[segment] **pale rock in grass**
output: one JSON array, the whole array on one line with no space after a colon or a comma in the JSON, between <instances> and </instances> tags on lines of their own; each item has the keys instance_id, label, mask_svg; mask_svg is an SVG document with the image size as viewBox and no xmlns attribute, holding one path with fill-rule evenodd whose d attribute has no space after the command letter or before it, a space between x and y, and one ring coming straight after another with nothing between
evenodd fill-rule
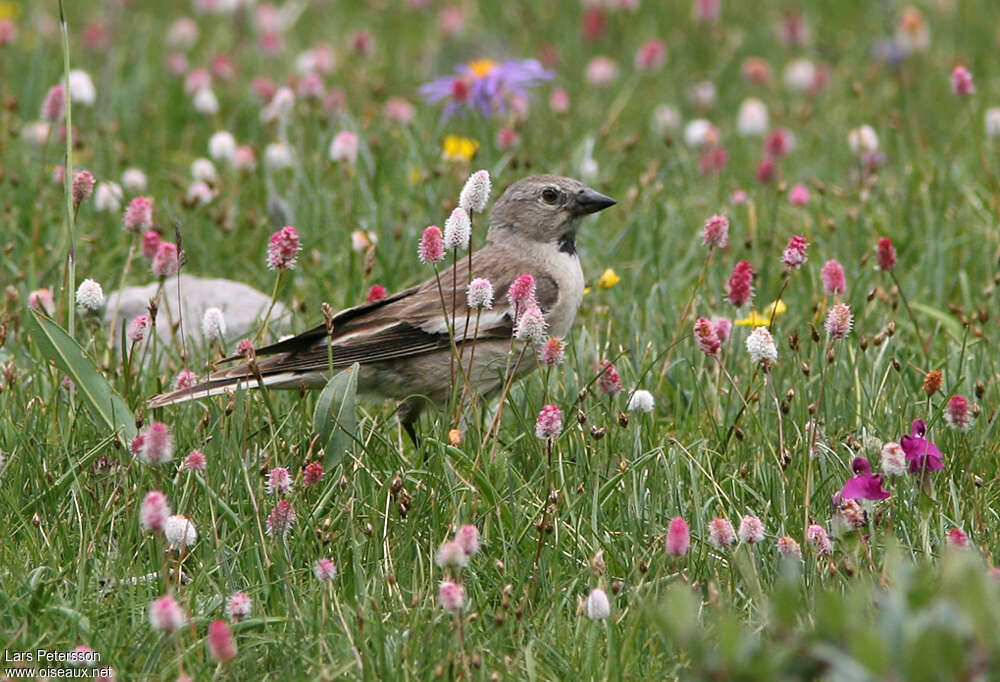
<instances>
[{"instance_id":1,"label":"pale rock in grass","mask_svg":"<svg viewBox=\"0 0 1000 682\"><path fill-rule=\"evenodd\" d=\"M168 346L173 343L175 333L168 321L167 308L176 326L179 316L183 321L182 329L190 348L200 348L204 343L202 324L206 311L215 308L224 315L225 324L220 331L225 344L254 334L270 303L270 297L246 284L222 278L205 278L184 274L179 276L180 294L178 299L178 276L167 278L164 287L165 301L161 301L158 309L155 330L159 342ZM108 294L104 312L105 323L109 325L117 307L117 327L140 315L147 315L149 302L156 294L159 283L153 282L144 286L133 286ZM276 302L269 328L279 334L288 329L291 317L290 312L281 302ZM110 330L117 343L120 338L120 330ZM164 353L161 357L166 360L168 354Z\"/></svg>"}]
</instances>

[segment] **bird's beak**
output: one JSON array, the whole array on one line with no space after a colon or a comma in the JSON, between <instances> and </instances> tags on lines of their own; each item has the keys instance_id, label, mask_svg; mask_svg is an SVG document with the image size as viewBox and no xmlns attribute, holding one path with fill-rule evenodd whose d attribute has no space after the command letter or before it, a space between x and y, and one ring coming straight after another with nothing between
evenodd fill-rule
<instances>
[{"instance_id":1,"label":"bird's beak","mask_svg":"<svg viewBox=\"0 0 1000 682\"><path fill-rule=\"evenodd\" d=\"M586 215L595 213L616 204L615 200L586 186L575 195L575 201L574 212L578 215Z\"/></svg>"}]
</instances>

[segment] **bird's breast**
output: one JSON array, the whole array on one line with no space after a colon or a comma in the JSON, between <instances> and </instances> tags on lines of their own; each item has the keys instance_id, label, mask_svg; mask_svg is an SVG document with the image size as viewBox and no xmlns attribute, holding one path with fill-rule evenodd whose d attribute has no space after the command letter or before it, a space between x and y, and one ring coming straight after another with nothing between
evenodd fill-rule
<instances>
[{"instance_id":1,"label":"bird's breast","mask_svg":"<svg viewBox=\"0 0 1000 682\"><path fill-rule=\"evenodd\" d=\"M550 335L557 337L564 337L572 327L578 309L582 301L584 286L584 277L579 258L576 254L570 254L553 248L545 250L544 258L547 262L542 270L552 276L558 288L558 295L555 303L547 313L547 320L550 326Z\"/></svg>"}]
</instances>

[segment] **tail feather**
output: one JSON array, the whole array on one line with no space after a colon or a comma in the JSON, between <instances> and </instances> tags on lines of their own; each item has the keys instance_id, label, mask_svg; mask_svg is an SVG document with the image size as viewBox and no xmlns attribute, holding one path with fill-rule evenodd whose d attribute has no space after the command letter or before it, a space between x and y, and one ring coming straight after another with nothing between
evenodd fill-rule
<instances>
[{"instance_id":1,"label":"tail feather","mask_svg":"<svg viewBox=\"0 0 1000 682\"><path fill-rule=\"evenodd\" d=\"M150 398L147 403L150 408L157 408L223 394L231 390L237 390L241 388L256 388L261 385L268 386L287 384L295 381L296 373L285 371L261 374L260 379L250 372L248 365L244 364L214 373L205 380L195 385L170 391Z\"/></svg>"}]
</instances>

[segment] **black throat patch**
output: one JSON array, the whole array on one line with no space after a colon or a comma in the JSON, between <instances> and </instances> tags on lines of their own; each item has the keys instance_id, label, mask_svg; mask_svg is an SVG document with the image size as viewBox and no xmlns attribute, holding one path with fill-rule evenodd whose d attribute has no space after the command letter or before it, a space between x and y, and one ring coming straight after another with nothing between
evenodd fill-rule
<instances>
[{"instance_id":1,"label":"black throat patch","mask_svg":"<svg viewBox=\"0 0 1000 682\"><path fill-rule=\"evenodd\" d=\"M576 254L575 237L575 231L570 230L560 235L558 239L558 243L559 251L572 255Z\"/></svg>"}]
</instances>

